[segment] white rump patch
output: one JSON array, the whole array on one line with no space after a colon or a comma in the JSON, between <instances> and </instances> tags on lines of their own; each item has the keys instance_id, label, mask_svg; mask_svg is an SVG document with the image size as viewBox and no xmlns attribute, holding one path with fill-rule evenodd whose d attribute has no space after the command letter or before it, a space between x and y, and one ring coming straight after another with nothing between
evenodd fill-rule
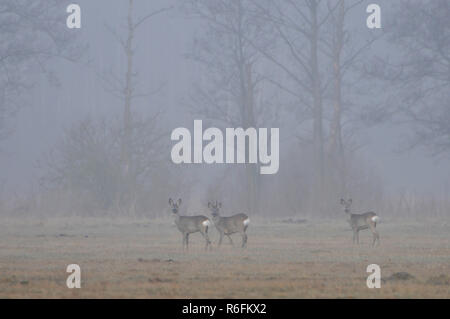
<instances>
[{"instance_id":1,"label":"white rump patch","mask_svg":"<svg viewBox=\"0 0 450 319\"><path fill-rule=\"evenodd\" d=\"M248 218L243 221L244 226L245 226L249 225L250 221L250 219Z\"/></svg>"},{"instance_id":2,"label":"white rump patch","mask_svg":"<svg viewBox=\"0 0 450 319\"><path fill-rule=\"evenodd\" d=\"M202 222L202 225L205 227L209 227L211 224L212 223L208 220L206 220Z\"/></svg>"},{"instance_id":3,"label":"white rump patch","mask_svg":"<svg viewBox=\"0 0 450 319\"><path fill-rule=\"evenodd\" d=\"M377 216L373 216L372 219L373 222L378 222L379 221L379 217Z\"/></svg>"}]
</instances>

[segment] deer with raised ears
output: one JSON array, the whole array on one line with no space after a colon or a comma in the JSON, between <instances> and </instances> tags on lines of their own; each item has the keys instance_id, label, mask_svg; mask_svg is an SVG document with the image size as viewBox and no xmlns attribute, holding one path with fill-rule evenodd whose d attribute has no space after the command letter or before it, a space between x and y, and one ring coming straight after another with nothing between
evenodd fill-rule
<instances>
[{"instance_id":1,"label":"deer with raised ears","mask_svg":"<svg viewBox=\"0 0 450 319\"><path fill-rule=\"evenodd\" d=\"M348 215L348 221L353 231L353 242L359 244L359 230L370 229L373 235L373 241L372 246L375 246L376 240L380 244L379 235L376 229L376 225L380 218L373 212L368 212L361 214L352 214L351 211L352 199L347 200L341 199L341 205L343 205L345 213Z\"/></svg>"},{"instance_id":2,"label":"deer with raised ears","mask_svg":"<svg viewBox=\"0 0 450 319\"><path fill-rule=\"evenodd\" d=\"M179 216L179 208L181 204L182 200L180 199L175 203L170 197L169 202L172 212L175 216L175 223L178 229L182 234L182 239L183 251L185 248L188 250L189 235L193 233L200 232L205 239L206 243L205 250L207 250L209 245L211 249L211 242L208 235L208 230L211 225L211 221L207 217L202 215L192 216Z\"/></svg>"},{"instance_id":3,"label":"deer with raised ears","mask_svg":"<svg viewBox=\"0 0 450 319\"><path fill-rule=\"evenodd\" d=\"M250 221L249 217L245 214L242 213L227 217L222 217L219 212L222 206L222 203L216 201L215 204L208 201L208 207L211 211L212 217L213 222L220 235L220 237L218 245L220 246L222 242L223 236L225 235L229 238L231 245L233 242L230 235L236 233L240 233L242 237L242 248L246 247L247 241L247 236L246 231L249 225Z\"/></svg>"}]
</instances>

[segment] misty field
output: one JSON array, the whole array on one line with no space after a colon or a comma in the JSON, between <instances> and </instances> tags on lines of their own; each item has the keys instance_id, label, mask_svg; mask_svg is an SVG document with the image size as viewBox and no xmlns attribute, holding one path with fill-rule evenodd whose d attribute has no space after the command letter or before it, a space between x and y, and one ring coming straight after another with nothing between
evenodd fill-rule
<instances>
[{"instance_id":1,"label":"misty field","mask_svg":"<svg viewBox=\"0 0 450 319\"><path fill-rule=\"evenodd\" d=\"M233 235L234 248L225 237L221 248L217 248L218 232L213 228L210 232L214 250L205 252L203 239L199 233L190 236L190 252L184 253L181 248L181 236L170 219L164 220L75 219L2 219L0 225L0 298L239 298L450 298L450 221L405 222L384 220L378 226L382 244L376 248L370 248L371 233L363 230L360 235L361 243L359 247L351 245L352 232L344 220L298 221L271 221L253 218L248 231L248 249L240 249L240 235ZM368 289L366 285L366 266L373 263L380 265L382 278L381 289ZM81 266L81 289L67 289L66 284L66 266L73 263Z\"/></svg>"}]
</instances>

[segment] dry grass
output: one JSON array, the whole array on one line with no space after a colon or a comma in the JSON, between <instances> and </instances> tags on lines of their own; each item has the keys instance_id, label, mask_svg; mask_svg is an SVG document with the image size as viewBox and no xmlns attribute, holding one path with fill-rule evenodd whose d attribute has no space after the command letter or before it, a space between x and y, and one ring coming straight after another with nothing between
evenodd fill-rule
<instances>
[{"instance_id":1,"label":"dry grass","mask_svg":"<svg viewBox=\"0 0 450 319\"><path fill-rule=\"evenodd\" d=\"M0 298L246 298L450 298L449 278L450 272L450 221L404 224L385 220L379 226L381 246L372 250L369 245L372 235L367 231L361 232L361 245L357 247L351 245L352 235L344 220L309 222L296 224L264 221L253 222L249 229L249 245L245 250L239 248L240 236L234 236L236 247L231 247L225 237L223 248L207 252L203 250L204 242L199 233L190 236L190 253L181 252L181 237L171 220L154 221L84 220L38 220L0 220ZM82 272L82 289L67 289L65 282L67 277L66 266L72 263L80 264ZM366 285L366 266L373 263L381 266L383 280L381 289L368 289ZM414 278L403 280L389 280L397 272L408 272ZM216 244L217 232L213 228L210 234Z\"/></svg>"}]
</instances>

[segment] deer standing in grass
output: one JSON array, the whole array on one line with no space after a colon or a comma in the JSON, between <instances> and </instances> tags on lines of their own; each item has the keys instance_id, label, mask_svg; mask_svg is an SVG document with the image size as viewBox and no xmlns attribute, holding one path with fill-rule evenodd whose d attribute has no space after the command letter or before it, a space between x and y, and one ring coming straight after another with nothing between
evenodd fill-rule
<instances>
[{"instance_id":1,"label":"deer standing in grass","mask_svg":"<svg viewBox=\"0 0 450 319\"><path fill-rule=\"evenodd\" d=\"M182 239L183 251L186 246L186 250L188 250L189 235L193 233L200 232L205 239L206 243L205 250L207 250L209 245L210 249L211 242L208 235L208 230L211 225L211 221L207 217L202 215L194 216L179 216L179 207L182 202L180 198L176 203L170 197L169 202L172 212L175 216L175 223L178 229L182 234Z\"/></svg>"},{"instance_id":2,"label":"deer standing in grass","mask_svg":"<svg viewBox=\"0 0 450 319\"><path fill-rule=\"evenodd\" d=\"M220 235L220 237L218 245L220 246L222 242L223 236L226 235L229 239L231 244L233 245L233 241L230 235L236 233L240 233L242 237L242 248L246 247L247 241L247 236L246 231L250 222L248 215L242 213L227 217L220 216L219 212L222 205L216 201L216 204L208 202L208 208L211 210L213 222Z\"/></svg>"},{"instance_id":3,"label":"deer standing in grass","mask_svg":"<svg viewBox=\"0 0 450 319\"><path fill-rule=\"evenodd\" d=\"M352 214L351 211L352 199L347 200L341 199L341 203L344 207L345 212L348 216L348 221L353 231L353 243L359 244L359 230L370 229L373 235L373 241L372 246L375 246L376 240L380 244L379 235L376 229L376 225L380 218L373 212L368 212L361 214Z\"/></svg>"}]
</instances>

